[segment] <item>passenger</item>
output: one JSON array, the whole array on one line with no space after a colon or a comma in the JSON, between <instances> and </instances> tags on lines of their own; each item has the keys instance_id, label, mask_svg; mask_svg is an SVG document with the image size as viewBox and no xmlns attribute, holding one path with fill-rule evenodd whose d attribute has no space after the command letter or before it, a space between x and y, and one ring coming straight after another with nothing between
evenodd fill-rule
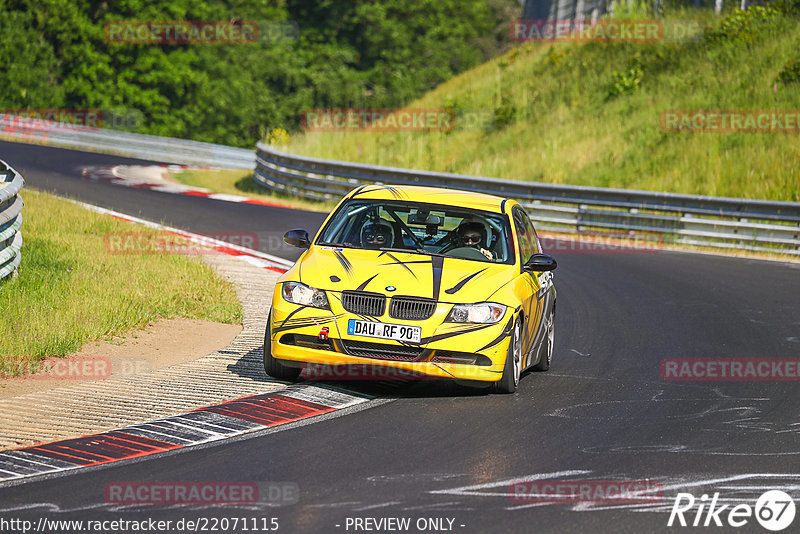
<instances>
[{"instance_id":1,"label":"passenger","mask_svg":"<svg viewBox=\"0 0 800 534\"><path fill-rule=\"evenodd\" d=\"M465 222L460 225L457 230L458 239L461 246L474 248L482 253L489 261L494 261L494 256L492 252L484 247L486 244L485 234L486 230L483 224L476 222Z\"/></svg>"},{"instance_id":2,"label":"passenger","mask_svg":"<svg viewBox=\"0 0 800 534\"><path fill-rule=\"evenodd\" d=\"M393 234L391 226L381 222L373 222L369 221L362 227L361 234L361 243L364 248L373 249L378 249L384 247L391 247Z\"/></svg>"}]
</instances>

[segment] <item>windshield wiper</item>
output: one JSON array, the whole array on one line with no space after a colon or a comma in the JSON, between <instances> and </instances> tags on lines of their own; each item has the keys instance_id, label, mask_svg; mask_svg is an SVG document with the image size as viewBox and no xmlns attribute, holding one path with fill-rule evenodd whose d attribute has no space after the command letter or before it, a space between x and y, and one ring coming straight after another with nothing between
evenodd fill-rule
<instances>
[{"instance_id":1,"label":"windshield wiper","mask_svg":"<svg viewBox=\"0 0 800 534\"><path fill-rule=\"evenodd\" d=\"M444 257L444 255L435 252L431 252L421 248L408 249L402 248L382 247L377 250L389 252L411 253L415 253L435 256L440 256Z\"/></svg>"},{"instance_id":2,"label":"windshield wiper","mask_svg":"<svg viewBox=\"0 0 800 534\"><path fill-rule=\"evenodd\" d=\"M359 246L349 242L341 243L334 243L323 241L319 241L317 244L321 246L342 247L347 248L362 249L365 247Z\"/></svg>"},{"instance_id":3,"label":"windshield wiper","mask_svg":"<svg viewBox=\"0 0 800 534\"><path fill-rule=\"evenodd\" d=\"M385 247L381 247L377 250L391 252L409 253L413 253L428 254L428 252L422 248L416 247L418 248L401 248Z\"/></svg>"}]
</instances>

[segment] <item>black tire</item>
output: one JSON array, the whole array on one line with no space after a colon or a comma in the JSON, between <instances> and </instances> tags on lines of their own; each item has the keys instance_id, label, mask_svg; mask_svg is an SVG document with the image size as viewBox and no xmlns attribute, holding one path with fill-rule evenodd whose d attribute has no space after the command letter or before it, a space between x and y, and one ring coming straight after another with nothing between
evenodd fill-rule
<instances>
[{"instance_id":1,"label":"black tire","mask_svg":"<svg viewBox=\"0 0 800 534\"><path fill-rule=\"evenodd\" d=\"M273 357L271 353L271 312L269 313L265 334L263 352L264 368L267 375L280 380L295 381L299 376L302 370L301 368L289 367L284 365L278 360Z\"/></svg>"},{"instance_id":2,"label":"black tire","mask_svg":"<svg viewBox=\"0 0 800 534\"><path fill-rule=\"evenodd\" d=\"M495 393L510 394L515 392L519 383L521 372L521 348L522 324L519 318L517 319L508 348L506 361L504 367L502 378L494 384Z\"/></svg>"},{"instance_id":3,"label":"black tire","mask_svg":"<svg viewBox=\"0 0 800 534\"><path fill-rule=\"evenodd\" d=\"M553 353L554 339L555 310L553 310L550 315L548 320L545 325L545 336L542 341L541 354L540 360L531 368L535 371L544 372L549 370Z\"/></svg>"}]
</instances>

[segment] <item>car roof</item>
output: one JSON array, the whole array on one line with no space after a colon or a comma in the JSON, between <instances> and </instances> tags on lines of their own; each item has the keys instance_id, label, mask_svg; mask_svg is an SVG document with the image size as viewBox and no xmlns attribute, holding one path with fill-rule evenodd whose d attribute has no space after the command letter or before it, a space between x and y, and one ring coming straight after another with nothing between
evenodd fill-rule
<instances>
[{"instance_id":1,"label":"car roof","mask_svg":"<svg viewBox=\"0 0 800 534\"><path fill-rule=\"evenodd\" d=\"M384 200L413 201L438 204L476 209L502 213L506 199L497 196L454 189L421 186L383 185L365 185L353 191L348 198Z\"/></svg>"}]
</instances>

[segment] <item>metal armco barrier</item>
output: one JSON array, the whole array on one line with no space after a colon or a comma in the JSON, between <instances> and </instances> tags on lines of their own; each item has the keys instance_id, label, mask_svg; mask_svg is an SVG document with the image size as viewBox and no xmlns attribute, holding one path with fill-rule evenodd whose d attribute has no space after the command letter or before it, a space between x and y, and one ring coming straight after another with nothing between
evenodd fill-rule
<instances>
[{"instance_id":1,"label":"metal armco barrier","mask_svg":"<svg viewBox=\"0 0 800 534\"><path fill-rule=\"evenodd\" d=\"M188 140L133 133L110 129L96 128L21 117L7 114L0 114L0 136L31 142L87 150L110 152L138 158L176 164L239 169L252 169L255 162L255 154L253 150Z\"/></svg>"},{"instance_id":2,"label":"metal armco barrier","mask_svg":"<svg viewBox=\"0 0 800 534\"><path fill-rule=\"evenodd\" d=\"M21 260L22 237L21 232L23 200L19 195L24 183L22 176L0 159L0 281L16 272Z\"/></svg>"},{"instance_id":3,"label":"metal armco barrier","mask_svg":"<svg viewBox=\"0 0 800 534\"><path fill-rule=\"evenodd\" d=\"M661 242L721 248L779 252L800 256L800 203L688 195L657 192L540 183L396 168L306 157L284 153L259 142L256 153L255 182L266 189L314 200L337 200L357 186L370 183L445 187L485 193L516 199L522 203L540 230L581 233L614 233L637 238L657 239Z\"/></svg>"}]
</instances>

